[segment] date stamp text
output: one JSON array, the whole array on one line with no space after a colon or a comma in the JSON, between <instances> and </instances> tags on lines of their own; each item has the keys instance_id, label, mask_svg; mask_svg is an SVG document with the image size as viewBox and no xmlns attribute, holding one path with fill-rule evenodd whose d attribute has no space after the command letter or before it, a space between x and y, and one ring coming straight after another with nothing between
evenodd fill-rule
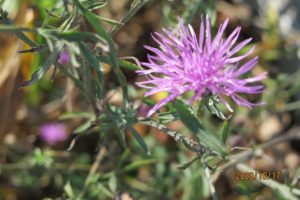
<instances>
[{"instance_id":1,"label":"date stamp text","mask_svg":"<svg viewBox=\"0 0 300 200\"><path fill-rule=\"evenodd\" d=\"M268 172L264 171L266 172L246 172L236 171L234 174L234 179L237 180L267 180L271 179L275 180L279 180L281 176L281 172L280 171Z\"/></svg>"}]
</instances>

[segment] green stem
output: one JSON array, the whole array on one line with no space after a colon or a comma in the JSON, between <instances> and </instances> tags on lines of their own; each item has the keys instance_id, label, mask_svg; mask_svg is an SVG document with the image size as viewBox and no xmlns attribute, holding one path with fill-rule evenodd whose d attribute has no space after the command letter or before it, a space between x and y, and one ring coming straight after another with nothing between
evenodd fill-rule
<instances>
[{"instance_id":1,"label":"green stem","mask_svg":"<svg viewBox=\"0 0 300 200\"><path fill-rule=\"evenodd\" d=\"M205 170L205 174L208 181L209 187L210 187L210 191L212 198L212 200L218 200L218 199L215 187L214 187L211 177L211 173L210 169L206 166L204 166Z\"/></svg>"}]
</instances>

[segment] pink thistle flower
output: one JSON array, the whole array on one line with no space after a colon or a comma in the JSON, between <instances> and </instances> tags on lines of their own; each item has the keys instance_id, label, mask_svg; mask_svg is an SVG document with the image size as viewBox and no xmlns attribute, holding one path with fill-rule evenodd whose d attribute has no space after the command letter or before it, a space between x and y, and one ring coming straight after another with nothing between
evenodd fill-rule
<instances>
[{"instance_id":1,"label":"pink thistle flower","mask_svg":"<svg viewBox=\"0 0 300 200\"><path fill-rule=\"evenodd\" d=\"M62 64L60 65L65 65L69 63L70 57L69 53L65 50L61 52L60 55L59 60L58 58L58 63Z\"/></svg>"},{"instance_id":2,"label":"pink thistle flower","mask_svg":"<svg viewBox=\"0 0 300 200\"><path fill-rule=\"evenodd\" d=\"M230 96L238 105L250 108L256 105L261 105L262 103L255 104L248 101L238 94L243 93L251 94L262 93L264 87L261 85L247 85L261 80L265 78L267 73L265 72L255 77L247 78L240 78L240 76L250 71L257 63L258 58L256 57L240 65L241 61L253 52L254 47L243 55L237 56L233 56L252 40L250 38L245 40L240 43L236 44L239 35L242 27L237 27L229 36L226 40L222 38L223 34L228 23L228 19L222 24L221 24L215 37L211 37L209 17L206 16L206 26L201 18L199 37L197 38L194 30L190 25L185 26L179 17L179 28L175 33L167 29L163 29L164 34L156 33L151 37L159 44L159 48L147 46L144 47L154 53L154 55L148 55L148 62L141 63L147 68L136 72L140 75L146 75L147 81L138 82L137 85L144 88L150 89L144 96L149 96L161 91L167 91L170 95L156 104L148 113L148 117L152 115L158 109L182 94L190 90L194 91L194 96L187 102L189 103L202 98L204 94L210 93L217 96L232 113L233 111L229 105L224 99L224 96Z\"/></svg>"},{"instance_id":3,"label":"pink thistle flower","mask_svg":"<svg viewBox=\"0 0 300 200\"><path fill-rule=\"evenodd\" d=\"M63 124L59 123L47 123L43 125L42 125L40 129L40 135L41 139L50 145L53 145L59 142L65 141L67 138L68 137L65 126Z\"/></svg>"}]
</instances>

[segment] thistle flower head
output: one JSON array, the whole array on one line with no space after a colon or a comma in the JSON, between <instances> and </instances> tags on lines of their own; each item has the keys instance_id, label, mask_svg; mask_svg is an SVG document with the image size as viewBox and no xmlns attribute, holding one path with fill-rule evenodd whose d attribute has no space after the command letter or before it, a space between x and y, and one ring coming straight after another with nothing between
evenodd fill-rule
<instances>
[{"instance_id":1,"label":"thistle flower head","mask_svg":"<svg viewBox=\"0 0 300 200\"><path fill-rule=\"evenodd\" d=\"M221 24L215 37L211 36L209 17L207 15L205 23L202 18L198 38L190 25L185 26L180 18L177 31L163 29L164 34L156 33L152 36L159 46L159 48L145 46L145 48L151 51L154 55L148 55L148 62L141 63L145 68L136 72L140 75L145 75L147 80L137 83L138 86L149 89L144 96L148 96L161 91L167 91L170 95L156 104L148 113L148 117L152 115L158 109L177 97L190 90L194 91L194 96L187 102L190 103L201 98L206 94L217 95L227 108L232 112L228 103L224 100L224 96L230 96L238 105L250 108L258 104L252 103L243 98L239 93L245 93L249 94L262 93L263 89L263 85L257 85L253 86L252 83L262 80L266 77L266 72L255 77L247 78L241 78L242 75L250 71L257 63L258 57L253 58L242 64L239 63L252 53L255 48L251 48L247 53L238 56L235 54L251 41L251 37L239 43L237 43L241 28L237 27L226 39L222 37L226 27L228 24L228 20Z\"/></svg>"},{"instance_id":2,"label":"thistle flower head","mask_svg":"<svg viewBox=\"0 0 300 200\"><path fill-rule=\"evenodd\" d=\"M41 139L50 145L53 145L59 142L66 140L68 136L64 125L60 123L47 123L43 125L42 125L40 129L40 135Z\"/></svg>"}]
</instances>

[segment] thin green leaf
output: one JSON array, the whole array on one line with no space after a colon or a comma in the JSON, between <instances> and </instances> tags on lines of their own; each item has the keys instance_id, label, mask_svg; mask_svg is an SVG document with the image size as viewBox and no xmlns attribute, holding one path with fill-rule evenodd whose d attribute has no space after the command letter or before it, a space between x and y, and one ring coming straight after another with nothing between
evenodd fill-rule
<instances>
[{"instance_id":1,"label":"thin green leaf","mask_svg":"<svg viewBox=\"0 0 300 200\"><path fill-rule=\"evenodd\" d=\"M16 34L20 33L20 31L29 32L36 32L37 30L29 28L21 27L17 27L13 25L0 25L0 32L8 32Z\"/></svg>"},{"instance_id":2,"label":"thin green leaf","mask_svg":"<svg viewBox=\"0 0 300 200\"><path fill-rule=\"evenodd\" d=\"M0 32L9 32L14 34L22 40L27 44L31 46L31 47L35 47L38 46L37 44L30 39L23 33L22 32L22 31L29 32L36 32L36 30L28 28L19 28L12 25L0 25Z\"/></svg>"},{"instance_id":3,"label":"thin green leaf","mask_svg":"<svg viewBox=\"0 0 300 200\"><path fill-rule=\"evenodd\" d=\"M116 192L117 186L117 179L116 175L112 173L110 176L108 183L109 188L112 192Z\"/></svg>"},{"instance_id":4,"label":"thin green leaf","mask_svg":"<svg viewBox=\"0 0 300 200\"><path fill-rule=\"evenodd\" d=\"M181 165L176 167L178 169L182 170L186 169L192 165L193 163L199 159L198 155L197 157L193 158L192 160L182 164Z\"/></svg>"},{"instance_id":5,"label":"thin green leaf","mask_svg":"<svg viewBox=\"0 0 300 200\"><path fill-rule=\"evenodd\" d=\"M178 113L175 111L170 111L168 112L158 113L158 115L160 123L166 123L174 121L179 119Z\"/></svg>"},{"instance_id":6,"label":"thin green leaf","mask_svg":"<svg viewBox=\"0 0 300 200\"><path fill-rule=\"evenodd\" d=\"M130 8L129 12L122 18L121 22L122 24L126 24L142 7L148 2L150 1L148 0L134 0L131 5ZM114 36L113 35L123 26L121 25L118 25L114 26L110 32L110 35Z\"/></svg>"},{"instance_id":7,"label":"thin green leaf","mask_svg":"<svg viewBox=\"0 0 300 200\"><path fill-rule=\"evenodd\" d=\"M123 25L121 22L110 19L105 17L97 16L97 18L104 22L105 22L112 25Z\"/></svg>"},{"instance_id":8,"label":"thin green leaf","mask_svg":"<svg viewBox=\"0 0 300 200\"><path fill-rule=\"evenodd\" d=\"M62 113L64 114L60 115L59 119L62 120L77 118L91 118L92 116L92 114L88 112L68 112L66 113Z\"/></svg>"},{"instance_id":9,"label":"thin green leaf","mask_svg":"<svg viewBox=\"0 0 300 200\"><path fill-rule=\"evenodd\" d=\"M147 145L144 140L140 135L133 127L129 127L129 129L132 134L137 141L145 152L146 154L150 155L150 152Z\"/></svg>"},{"instance_id":10,"label":"thin green leaf","mask_svg":"<svg viewBox=\"0 0 300 200\"><path fill-rule=\"evenodd\" d=\"M74 9L69 16L57 29L62 31L62 32L67 30L71 28L70 27L72 26L72 24L76 18L77 14L77 10L78 11L76 7Z\"/></svg>"},{"instance_id":11,"label":"thin green leaf","mask_svg":"<svg viewBox=\"0 0 300 200\"><path fill-rule=\"evenodd\" d=\"M229 123L226 119L226 121L224 121L222 129L222 140L223 144L225 144L229 135Z\"/></svg>"},{"instance_id":12,"label":"thin green leaf","mask_svg":"<svg viewBox=\"0 0 300 200\"><path fill-rule=\"evenodd\" d=\"M203 127L200 123L199 121L181 101L177 100L176 99L175 106L175 107L178 113L181 120L194 134L200 138L201 142L211 149L215 150L221 154L224 152L223 147L220 142L215 136L211 134L206 132Z\"/></svg>"},{"instance_id":13,"label":"thin green leaf","mask_svg":"<svg viewBox=\"0 0 300 200\"><path fill-rule=\"evenodd\" d=\"M141 70L141 67L131 62L124 60L119 59L118 62L121 68L122 68L133 71Z\"/></svg>"},{"instance_id":14,"label":"thin green leaf","mask_svg":"<svg viewBox=\"0 0 300 200\"><path fill-rule=\"evenodd\" d=\"M40 52L44 51L48 48L47 45L40 45L40 46L29 48L30 49L19 50L18 53L29 53Z\"/></svg>"},{"instance_id":15,"label":"thin green leaf","mask_svg":"<svg viewBox=\"0 0 300 200\"><path fill-rule=\"evenodd\" d=\"M118 63L120 67L120 68L132 71L136 71L141 69L141 67L133 63L123 59L118 59ZM103 62L107 64L111 65L111 63L109 57L101 55L97 55L99 56L96 56L99 61L100 59L102 63Z\"/></svg>"},{"instance_id":16,"label":"thin green leaf","mask_svg":"<svg viewBox=\"0 0 300 200\"><path fill-rule=\"evenodd\" d=\"M15 30L14 34L26 43L32 47L34 47L39 46L36 43L29 38L23 33L20 31L27 31L25 30L20 30L20 29L16 31ZM14 30L19 29L18 28L14 26L13 22L9 19L7 17L8 13L1 8L0 9L0 22L1 22L6 25L11 26L12 26ZM35 31L35 29L30 29L24 28L31 32L32 31L36 32Z\"/></svg>"},{"instance_id":17,"label":"thin green leaf","mask_svg":"<svg viewBox=\"0 0 300 200\"><path fill-rule=\"evenodd\" d=\"M85 122L79 126L74 130L74 134L81 134L82 133L91 127L91 122L94 120L89 120Z\"/></svg>"},{"instance_id":18,"label":"thin green leaf","mask_svg":"<svg viewBox=\"0 0 300 200\"><path fill-rule=\"evenodd\" d=\"M219 118L223 120L226 120L226 117L224 115L219 109L216 104L217 103L215 99L213 98L215 97L212 97L208 99L208 103L204 105L206 106L206 107L211 113L215 115Z\"/></svg>"},{"instance_id":19,"label":"thin green leaf","mask_svg":"<svg viewBox=\"0 0 300 200\"><path fill-rule=\"evenodd\" d=\"M82 90L83 90L82 84L81 80L77 78L71 73L66 69L65 68L63 65L59 64L56 64L59 66L59 70L62 72L74 82L76 86Z\"/></svg>"},{"instance_id":20,"label":"thin green leaf","mask_svg":"<svg viewBox=\"0 0 300 200\"><path fill-rule=\"evenodd\" d=\"M187 107L181 101L177 100L176 101L174 105L179 115L179 117L186 126L194 133L201 132L201 133L204 132L204 128L200 123L198 119L192 114L191 113Z\"/></svg>"},{"instance_id":21,"label":"thin green leaf","mask_svg":"<svg viewBox=\"0 0 300 200\"><path fill-rule=\"evenodd\" d=\"M97 185L97 190L98 188L101 195L102 193L104 197L105 196L109 198L109 199L113 199L114 196L113 193L108 190L103 184L99 183Z\"/></svg>"},{"instance_id":22,"label":"thin green leaf","mask_svg":"<svg viewBox=\"0 0 300 200\"><path fill-rule=\"evenodd\" d=\"M156 159L147 159L143 160L138 160L129 164L124 167L123 171L126 172L127 172L137 169L142 166L148 165L154 163L158 162L157 161Z\"/></svg>"},{"instance_id":23,"label":"thin green leaf","mask_svg":"<svg viewBox=\"0 0 300 200\"><path fill-rule=\"evenodd\" d=\"M99 85L101 93L103 92L104 82L103 75L101 69L100 63L93 54L84 43L79 43L79 47L83 55L86 59L89 64L97 71L97 76L100 83Z\"/></svg>"},{"instance_id":24,"label":"thin green leaf","mask_svg":"<svg viewBox=\"0 0 300 200\"><path fill-rule=\"evenodd\" d=\"M37 81L41 79L43 76L49 69L51 65L51 64L55 63L57 59L59 54L59 50L55 48L54 50L49 56L43 65L39 67L39 69L33 73L31 79L22 83L20 86L21 87L29 86L33 84Z\"/></svg>"},{"instance_id":25,"label":"thin green leaf","mask_svg":"<svg viewBox=\"0 0 300 200\"><path fill-rule=\"evenodd\" d=\"M119 132L116 133L119 140L121 144L124 149L127 147L126 139L126 135L123 129L120 129Z\"/></svg>"},{"instance_id":26,"label":"thin green leaf","mask_svg":"<svg viewBox=\"0 0 300 200\"><path fill-rule=\"evenodd\" d=\"M64 190L67 195L70 199L73 199L75 195L74 196L74 192L71 185L69 181L68 181L64 187Z\"/></svg>"},{"instance_id":27,"label":"thin green leaf","mask_svg":"<svg viewBox=\"0 0 300 200\"><path fill-rule=\"evenodd\" d=\"M146 99L143 99L143 102L149 106L151 107L155 106L155 102L148 98L144 98Z\"/></svg>"},{"instance_id":28,"label":"thin green leaf","mask_svg":"<svg viewBox=\"0 0 300 200\"><path fill-rule=\"evenodd\" d=\"M102 2L98 0L85 0L87 1L83 1L81 2L84 7L89 10L93 10L101 8L107 5L107 2Z\"/></svg>"},{"instance_id":29,"label":"thin green leaf","mask_svg":"<svg viewBox=\"0 0 300 200\"><path fill-rule=\"evenodd\" d=\"M128 100L127 80L126 79L119 66L117 61L116 50L113 43L112 39L110 36L98 21L98 19L96 15L82 6L79 2L78 0L74 0L74 1L76 5L82 13L88 22L95 30L99 36L105 39L108 43L110 51L109 52L110 62L111 60L113 70L116 75L118 80L121 85L123 93L123 107L127 108L128 106L127 102Z\"/></svg>"},{"instance_id":30,"label":"thin green leaf","mask_svg":"<svg viewBox=\"0 0 300 200\"><path fill-rule=\"evenodd\" d=\"M96 41L97 39L97 37L91 33L87 32L78 32L74 31L62 32L52 31L49 33L58 39L61 39L66 40L72 42L89 41Z\"/></svg>"}]
</instances>

